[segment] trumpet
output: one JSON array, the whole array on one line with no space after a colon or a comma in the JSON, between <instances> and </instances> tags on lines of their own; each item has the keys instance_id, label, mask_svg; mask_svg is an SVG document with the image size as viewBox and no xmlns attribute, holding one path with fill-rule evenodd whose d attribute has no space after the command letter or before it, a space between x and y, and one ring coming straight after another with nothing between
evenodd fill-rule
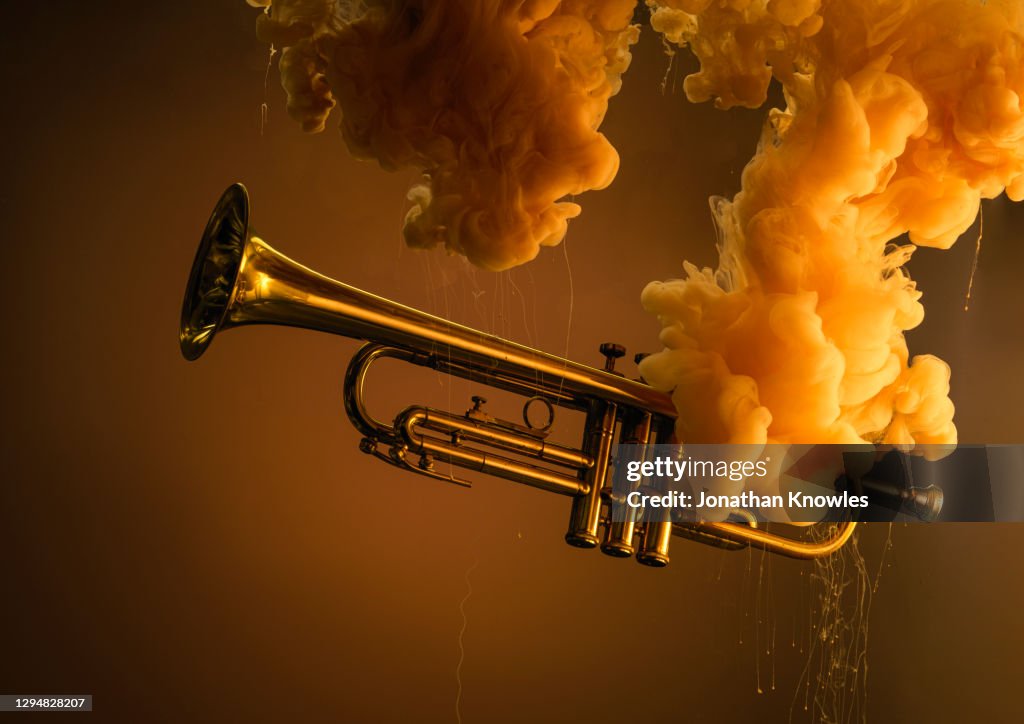
<instances>
[{"instance_id":1,"label":"trumpet","mask_svg":"<svg viewBox=\"0 0 1024 724\"><path fill-rule=\"evenodd\" d=\"M364 340L366 344L353 356L344 378L345 412L361 436L359 450L404 471L468 487L470 482L442 470L439 462L570 497L571 507L565 542L581 548L598 548L612 557L635 557L642 564L659 568L668 564L670 539L675 536L727 549L756 548L801 560L826 556L840 549L852 536L856 523L850 519L834 525L823 539L811 540L771 533L756 522L699 522L643 518L613 520L610 511L613 489L610 474L615 443L645 445L672 442L676 410L669 396L617 372L614 366L625 350L614 343L600 346L606 360L603 370L589 367L436 317L325 277L280 254L251 231L249 196L244 186L235 183L221 196L205 228L190 274L181 313L179 340L182 354L189 362L200 358L220 331L256 323L292 326ZM485 398L476 395L465 415L418 405L405 408L390 423L373 417L364 399L365 378L372 365L383 358L396 359L525 397L522 423L500 419L487 412ZM548 439L557 407L586 413L580 447L558 444Z\"/></svg>"}]
</instances>

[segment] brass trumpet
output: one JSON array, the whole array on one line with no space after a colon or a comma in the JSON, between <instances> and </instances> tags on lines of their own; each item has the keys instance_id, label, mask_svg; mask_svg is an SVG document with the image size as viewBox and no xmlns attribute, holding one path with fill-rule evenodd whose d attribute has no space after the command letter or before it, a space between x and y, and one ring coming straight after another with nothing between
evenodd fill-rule
<instances>
[{"instance_id":1,"label":"brass trumpet","mask_svg":"<svg viewBox=\"0 0 1024 724\"><path fill-rule=\"evenodd\" d=\"M825 540L811 541L770 533L753 522L684 523L667 519L612 521L609 513L612 490L609 473L614 442L644 444L671 442L676 410L668 396L614 371L614 361L625 352L615 345L601 345L608 362L601 371L453 323L329 279L285 257L252 233L249 224L249 200L245 187L236 183L221 196L204 231L191 271L182 309L179 342L184 358L196 361L221 330L251 324L273 324L305 328L365 340L347 369L344 382L345 410L363 437L359 449L403 470L466 486L467 482L438 470L438 461L571 497L571 513L565 541L580 548L600 547L605 554L620 557L635 555L642 564L659 567L668 564L671 535L735 550L749 546L804 560L829 555L845 544L854 531L854 521L839 523ZM390 423L375 419L367 409L363 393L365 376L373 363L386 356L528 397L521 423L497 419L485 411L483 398L474 397L474 406L465 415L419 406L407 407ZM556 406L585 412L582 445L577 449L546 440ZM547 421L539 425L530 415L539 408L547 411Z\"/></svg>"}]
</instances>

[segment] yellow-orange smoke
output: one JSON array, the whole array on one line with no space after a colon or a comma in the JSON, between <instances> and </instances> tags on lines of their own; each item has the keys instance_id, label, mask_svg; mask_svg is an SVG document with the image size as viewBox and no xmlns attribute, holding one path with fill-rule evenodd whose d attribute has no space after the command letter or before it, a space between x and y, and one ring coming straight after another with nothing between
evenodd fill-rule
<instances>
[{"instance_id":1,"label":"yellow-orange smoke","mask_svg":"<svg viewBox=\"0 0 1024 724\"><path fill-rule=\"evenodd\" d=\"M308 131L321 131L334 105L340 105L342 134L353 156L377 160L385 169L414 168L424 171L424 182L409 193L414 205L406 219L405 238L414 247L442 245L482 267L498 271L533 259L541 247L559 244L566 232L568 219L580 214L580 207L565 197L609 185L618 170L618 154L598 129L631 58L629 48L640 32L631 22L636 0L249 0L268 9L258 20L258 36L282 50L280 68L291 114Z\"/></svg>"},{"instance_id":2,"label":"yellow-orange smoke","mask_svg":"<svg viewBox=\"0 0 1024 724\"><path fill-rule=\"evenodd\" d=\"M653 385L673 390L680 414L677 433L684 442L881 443L903 445L956 442L947 364L932 356L909 357L903 333L922 322L921 294L902 267L915 246L894 241L905 232L913 244L947 248L974 222L981 198L1024 196L1024 82L1021 2L1017 0L654 0L652 24L671 41L689 45L701 61L701 71L685 80L690 100L714 99L721 107L761 105L771 76L783 83L787 107L770 112L757 154L744 171L741 190L733 200L714 199L712 205L720 231L720 262L717 271L686 265L686 279L648 285L642 296L645 307L661 319L664 351L645 360L641 372Z\"/></svg>"}]
</instances>

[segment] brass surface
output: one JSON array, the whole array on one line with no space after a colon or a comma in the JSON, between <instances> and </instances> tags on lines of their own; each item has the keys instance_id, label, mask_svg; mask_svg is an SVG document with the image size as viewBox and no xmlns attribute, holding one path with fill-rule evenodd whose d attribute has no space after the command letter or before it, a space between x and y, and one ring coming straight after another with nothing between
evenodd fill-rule
<instances>
[{"instance_id":1,"label":"brass surface","mask_svg":"<svg viewBox=\"0 0 1024 724\"><path fill-rule=\"evenodd\" d=\"M437 461L572 497L572 508L566 541L578 547L601 547L609 556L624 557L635 552L639 562L658 567L668 564L671 535L732 549L750 546L799 559L829 555L848 541L856 523L842 523L828 540L814 542L777 535L746 523L675 523L669 519L614 523L609 520L611 487L606 483L617 432L621 443L670 442L676 410L669 396L613 371L621 350L611 343L601 346L608 359L605 370L595 369L433 316L325 277L280 254L250 231L248 193L237 183L224 192L207 225L192 268L182 308L179 342L184 358L197 360L220 331L245 325L268 324L299 327L368 341L352 359L343 381L346 413L363 437L359 449L403 470L468 487L470 483L438 468ZM369 412L363 395L367 371L381 358L393 358L522 395L529 405L541 399L553 414L554 405L587 412L580 450L545 441L550 421L540 427L520 424L494 418L484 408L485 399L474 397L474 407L463 416L421 406L408 406L391 423L378 420Z\"/></svg>"}]
</instances>

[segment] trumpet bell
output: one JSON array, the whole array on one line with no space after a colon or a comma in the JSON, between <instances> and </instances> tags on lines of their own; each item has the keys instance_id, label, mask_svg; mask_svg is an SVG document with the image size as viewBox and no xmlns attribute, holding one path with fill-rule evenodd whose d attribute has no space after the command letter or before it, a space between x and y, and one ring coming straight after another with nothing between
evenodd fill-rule
<instances>
[{"instance_id":1,"label":"trumpet bell","mask_svg":"<svg viewBox=\"0 0 1024 724\"><path fill-rule=\"evenodd\" d=\"M179 335L179 342L182 354L189 362L198 359L206 350L227 319L238 275L244 261L245 247L248 240L249 210L250 206L248 192L244 186L236 183L224 192L214 209L204 231L193 262L182 305Z\"/></svg>"}]
</instances>

